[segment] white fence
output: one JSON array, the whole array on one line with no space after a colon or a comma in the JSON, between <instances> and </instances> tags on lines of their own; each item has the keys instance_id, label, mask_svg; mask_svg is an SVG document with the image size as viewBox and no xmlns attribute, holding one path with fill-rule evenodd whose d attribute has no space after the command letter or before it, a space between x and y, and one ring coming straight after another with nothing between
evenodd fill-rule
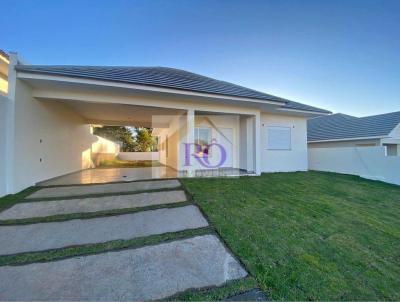
<instances>
[{"instance_id":1,"label":"white fence","mask_svg":"<svg viewBox=\"0 0 400 302\"><path fill-rule=\"evenodd\" d=\"M347 147L345 148L308 148L309 166L310 170L326 171L347 174L358 175L365 178L377 180L400 185L400 156L386 156L386 147Z\"/></svg>"},{"instance_id":2,"label":"white fence","mask_svg":"<svg viewBox=\"0 0 400 302\"><path fill-rule=\"evenodd\" d=\"M118 157L122 160L132 160L130 161L137 160L159 160L159 152L120 152L118 155Z\"/></svg>"}]
</instances>

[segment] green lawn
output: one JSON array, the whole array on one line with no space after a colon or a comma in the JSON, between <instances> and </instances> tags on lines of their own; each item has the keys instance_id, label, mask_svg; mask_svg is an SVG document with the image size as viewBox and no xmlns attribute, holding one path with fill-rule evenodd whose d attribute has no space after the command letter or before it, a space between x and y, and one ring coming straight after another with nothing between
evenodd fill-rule
<instances>
[{"instance_id":1,"label":"green lawn","mask_svg":"<svg viewBox=\"0 0 400 302\"><path fill-rule=\"evenodd\" d=\"M352 176L318 172L264 174L260 177L245 177L233 179L182 179L183 183L222 237L255 277L263 290L276 300L400 300L400 187L379 182L365 180Z\"/></svg>"}]
</instances>

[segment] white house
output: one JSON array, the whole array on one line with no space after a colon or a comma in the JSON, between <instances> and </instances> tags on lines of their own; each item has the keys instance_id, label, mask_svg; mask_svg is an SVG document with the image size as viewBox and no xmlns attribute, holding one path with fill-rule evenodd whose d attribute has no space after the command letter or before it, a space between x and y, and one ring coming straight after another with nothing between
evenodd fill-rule
<instances>
[{"instance_id":1,"label":"white house","mask_svg":"<svg viewBox=\"0 0 400 302\"><path fill-rule=\"evenodd\" d=\"M308 120L308 141L309 169L314 170L357 175L365 178L383 181L394 184L400 185L400 112L389 113L358 118L357 117L341 114L336 114L312 118Z\"/></svg>"},{"instance_id":2,"label":"white house","mask_svg":"<svg viewBox=\"0 0 400 302\"><path fill-rule=\"evenodd\" d=\"M0 131L1 143L0 195L17 192L38 182L69 173L92 167L91 158L91 145L96 139L90 132L90 124L123 125L154 127L154 133L160 137L160 162L188 176L196 175L196 170L232 168L257 174L264 172L307 170L307 118L329 113L328 111L284 99L243 87L178 69L158 67L54 66L23 65L16 54L10 54L7 75L8 91L0 98Z\"/></svg>"},{"instance_id":3,"label":"white house","mask_svg":"<svg viewBox=\"0 0 400 302\"><path fill-rule=\"evenodd\" d=\"M337 114L323 116L312 118L308 120L308 142L309 148L327 148L350 147L365 147L382 146L386 147L387 155L392 156L400 156L400 111L396 112L364 117L356 117L339 113Z\"/></svg>"}]
</instances>

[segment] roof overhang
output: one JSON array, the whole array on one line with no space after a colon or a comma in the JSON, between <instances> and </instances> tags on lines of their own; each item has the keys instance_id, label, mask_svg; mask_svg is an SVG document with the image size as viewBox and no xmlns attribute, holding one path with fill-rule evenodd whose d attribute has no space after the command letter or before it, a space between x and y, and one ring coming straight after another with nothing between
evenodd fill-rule
<instances>
[{"instance_id":1,"label":"roof overhang","mask_svg":"<svg viewBox=\"0 0 400 302\"><path fill-rule=\"evenodd\" d=\"M284 105L284 102L271 100L262 100L258 99L223 95L199 92L169 88L159 87L147 85L134 84L111 81L65 76L51 75L32 72L25 72L17 71L17 78L29 81L36 81L53 82L69 84L79 84L114 88L119 88L133 90L143 92L151 92L196 97L207 98L211 98L215 100L235 101L259 104L280 106Z\"/></svg>"},{"instance_id":2,"label":"roof overhang","mask_svg":"<svg viewBox=\"0 0 400 302\"><path fill-rule=\"evenodd\" d=\"M316 117L324 115L330 115L333 113L329 112L323 112L307 110L294 109L281 107L276 109L277 111L289 114L289 113L295 115L305 115L311 117Z\"/></svg>"},{"instance_id":3,"label":"roof overhang","mask_svg":"<svg viewBox=\"0 0 400 302\"><path fill-rule=\"evenodd\" d=\"M363 140L378 139L387 138L387 136L370 136L368 137L354 137L350 138L336 139L318 140L311 140L313 141L308 140L308 143L319 143L328 142L345 141L359 140Z\"/></svg>"}]
</instances>

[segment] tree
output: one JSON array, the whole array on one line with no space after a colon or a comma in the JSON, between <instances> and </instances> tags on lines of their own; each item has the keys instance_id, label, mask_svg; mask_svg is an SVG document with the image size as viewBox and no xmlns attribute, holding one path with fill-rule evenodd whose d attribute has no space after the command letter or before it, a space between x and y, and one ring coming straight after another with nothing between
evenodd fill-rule
<instances>
[{"instance_id":1,"label":"tree","mask_svg":"<svg viewBox=\"0 0 400 302\"><path fill-rule=\"evenodd\" d=\"M133 138L131 130L127 127L123 126L104 126L100 127L94 127L93 132L93 134L97 135L116 142L120 142L122 146L121 147L121 151L126 152L134 151L135 147L135 142Z\"/></svg>"},{"instance_id":2,"label":"tree","mask_svg":"<svg viewBox=\"0 0 400 302\"><path fill-rule=\"evenodd\" d=\"M103 126L101 127L94 127L94 134L116 142L120 142L122 146L121 147L121 152L147 152L156 150L157 146L156 138L152 137L151 133L153 129L149 128L145 128L141 127L137 128L133 128L122 126Z\"/></svg>"},{"instance_id":3,"label":"tree","mask_svg":"<svg viewBox=\"0 0 400 302\"><path fill-rule=\"evenodd\" d=\"M154 137L152 137L151 132L152 130L149 128L135 128L136 135L135 138L135 146L136 152L148 152L153 150L156 142Z\"/></svg>"}]
</instances>

